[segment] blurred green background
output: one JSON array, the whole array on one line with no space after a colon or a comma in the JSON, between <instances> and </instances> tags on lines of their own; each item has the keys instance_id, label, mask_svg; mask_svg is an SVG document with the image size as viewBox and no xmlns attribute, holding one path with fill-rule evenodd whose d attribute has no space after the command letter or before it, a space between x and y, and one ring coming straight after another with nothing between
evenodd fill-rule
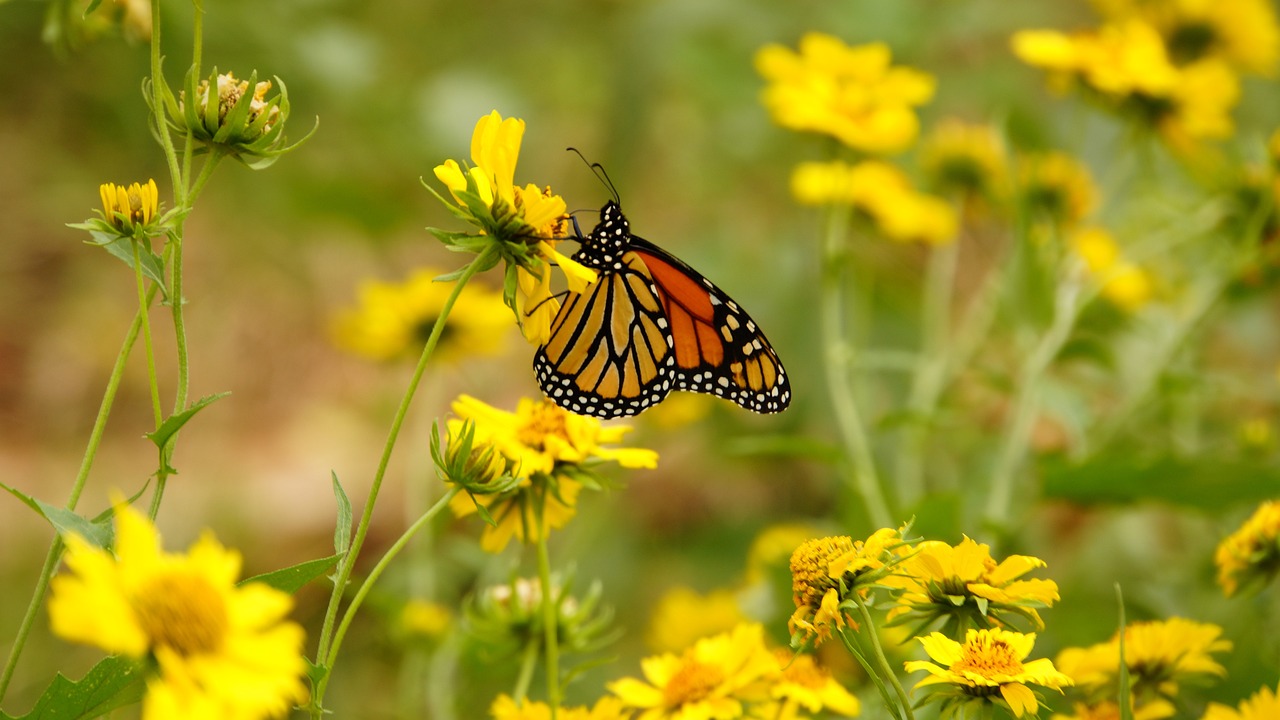
<instances>
[{"instance_id":1,"label":"blurred green background","mask_svg":"<svg viewBox=\"0 0 1280 720\"><path fill-rule=\"evenodd\" d=\"M623 490L584 494L578 518L552 544L558 566L575 565L580 586L598 578L626 636L604 655L618 658L570 687L570 700L593 700L605 679L637 674L650 609L676 583L705 591L739 581L752 538L771 524L794 521L857 538L874 530L846 486L825 386L816 318L819 214L792 203L786 185L794 162L825 157L826 145L774 127L761 107L752 57L759 47L821 29L852 44L884 40L900 62L937 75L938 95L922 112L924 128L946 115L996 123L1023 145L1067 148L1105 178L1123 130L1117 121L1046 92L1041 74L1014 61L1007 45L1011 32L1028 27L1078 28L1097 23L1086 3L993 0L812 2L353 2L206 2L204 67L283 78L294 108L289 137L300 137L318 115L320 130L305 146L261 173L228 162L219 169L186 226L188 320L193 396L232 392L184 429L160 522L169 549L183 548L206 526L244 553L247 575L329 554L334 512L329 475L335 471L359 509L410 365L372 363L334 348L329 325L365 278L399 281L420 265L458 266L423 228L461 228L418 182L445 158L466 159L474 121L492 109L528 121L516 181L551 185L588 224L608 194L567 146L608 168L636 232L689 261L750 308L787 364L796 401L782 416L756 417L719 402L695 425L673 429L643 415L629 443L660 451L658 471L617 472ZM1223 624L1238 647L1225 661L1231 674L1202 697L1234 701L1277 677L1276 592L1226 602L1212 581L1211 549L1262 497L1278 494L1275 443L1245 449L1237 432L1246 419L1274 420L1280 347L1275 298L1265 280L1228 294L1166 383L1193 385L1206 411L1197 452L1179 455L1146 429L1167 426L1158 409L1105 458L1083 458L1048 428L1021 480L1047 479L1050 498L1020 507L1018 527L998 533L971 520L1004 406L963 396L934 439L933 474L951 479L952 491L896 513L918 516L917 532L955 543L960 532L1044 559L1063 591L1036 654L1103 641L1115 628L1114 582L1123 582L1132 617L1179 615ZM108 32L60 50L41 41L45 2L0 1L0 428L0 480L51 503L64 502L120 341L137 305L132 275L63 224L82 221L98 206L97 185L158 179L162 203L171 201L161 155L149 134L140 84L148 69L147 49ZM328 699L339 718L429 717L428 653L403 642L394 618L405 597L419 595L455 607L473 588L531 564L512 549L496 558L479 553L476 519L438 524L432 541L399 566L345 646ZM538 392L529 366L533 352L512 326L506 355L436 366L416 401L391 469L365 556L370 564L439 490L430 466L426 434L459 392L507 409ZM870 240L854 251L875 316L856 319L859 342L893 352L913 350L923 249ZM81 508L96 513L114 488L136 489L154 468L144 365L135 352ZM7 653L50 534L46 525L17 501L0 502L0 653ZM26 709L57 669L76 676L100 655L48 637L43 616L5 706L10 713ZM870 366L857 377L876 447L891 448L906 381L899 372ZM459 717L479 717L495 693L511 687L516 662L470 654L458 671ZM1232 153L1252 157L1280 120L1275 81L1247 80ZM191 6L172 2L163 23L168 78L177 84L190 56ZM1003 338L974 373L983 398L1007 394L1020 344ZM1102 217L1128 218L1143 189L1103 183ZM963 248L958 297L968 297L995 252ZM314 585L300 594L296 617L315 635L328 592ZM172 328L155 312L164 393L173 392ZM1098 364L1065 379L1106 397L1109 368ZM789 607L773 605L768 631L782 641ZM1180 209L1163 196L1145 205L1175 223Z\"/></svg>"}]
</instances>

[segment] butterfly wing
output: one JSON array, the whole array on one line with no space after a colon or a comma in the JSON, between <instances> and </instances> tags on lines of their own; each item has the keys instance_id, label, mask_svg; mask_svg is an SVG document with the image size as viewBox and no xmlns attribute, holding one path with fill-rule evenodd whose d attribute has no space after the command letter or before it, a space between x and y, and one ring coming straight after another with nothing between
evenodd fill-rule
<instances>
[{"instance_id":1,"label":"butterfly wing","mask_svg":"<svg viewBox=\"0 0 1280 720\"><path fill-rule=\"evenodd\" d=\"M544 393L560 406L579 414L608 418L634 415L662 401L674 386L670 374L675 362L672 339L655 284L643 260L634 252L624 252L616 269L600 272L598 280L581 293L570 292L553 321L549 340L537 350L534 361L535 374Z\"/></svg>"},{"instance_id":2,"label":"butterfly wing","mask_svg":"<svg viewBox=\"0 0 1280 720\"><path fill-rule=\"evenodd\" d=\"M783 410L790 404L791 392L787 375L776 352L751 317L725 293L687 264L642 238L631 236L630 248L643 262L656 289L671 332L673 365L672 376L675 389L712 394L729 400L746 409L761 413L775 413Z\"/></svg>"}]
</instances>

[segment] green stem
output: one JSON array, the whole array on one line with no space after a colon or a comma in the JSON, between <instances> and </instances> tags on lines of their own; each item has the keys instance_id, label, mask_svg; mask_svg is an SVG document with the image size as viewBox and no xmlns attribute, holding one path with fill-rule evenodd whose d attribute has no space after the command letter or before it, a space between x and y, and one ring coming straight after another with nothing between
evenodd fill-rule
<instances>
[{"instance_id":1,"label":"green stem","mask_svg":"<svg viewBox=\"0 0 1280 720\"><path fill-rule=\"evenodd\" d=\"M867 658L865 653L862 649L850 636L851 631L845 628L838 628L836 632L841 639L847 651L852 655L875 686L884 703L884 707L895 720L904 720L898 709L899 703L891 693L887 684L880 678L880 674Z\"/></svg>"},{"instance_id":2,"label":"green stem","mask_svg":"<svg viewBox=\"0 0 1280 720\"><path fill-rule=\"evenodd\" d=\"M877 527L889 527L893 522L875 467L870 443L858 409L850 376L849 360L854 351L845 335L841 309L842 301L840 282L844 239L847 233L851 209L846 206L833 206L828 214L822 254L821 315L825 346L823 357L829 391L842 441L853 467L850 484L860 497L870 520Z\"/></svg>"},{"instance_id":3,"label":"green stem","mask_svg":"<svg viewBox=\"0 0 1280 720\"><path fill-rule=\"evenodd\" d=\"M533 675L537 665L537 660L540 654L540 643L531 638L525 647L516 684L513 690L512 697L518 703L522 703L527 697L529 688L532 683Z\"/></svg>"},{"instance_id":4,"label":"green stem","mask_svg":"<svg viewBox=\"0 0 1280 720\"><path fill-rule=\"evenodd\" d=\"M402 534L388 549L363 582L345 611L333 639L327 659L330 669L335 661L347 631L368 594L381 575L415 535L425 527L443 509L448 506L449 501L459 492L459 488L455 486L405 530ZM317 701L321 700L331 673L327 673L317 686Z\"/></svg>"},{"instance_id":5,"label":"green stem","mask_svg":"<svg viewBox=\"0 0 1280 720\"><path fill-rule=\"evenodd\" d=\"M1006 528L1013 494L1015 477L1028 453L1028 445L1040 403L1044 374L1068 338L1079 313L1081 289L1079 276L1081 268L1074 261L1067 277L1056 290L1053 321L1026 361L1020 373L1013 411L1009 418L993 471L986 511L986 520L1000 530Z\"/></svg>"},{"instance_id":6,"label":"green stem","mask_svg":"<svg viewBox=\"0 0 1280 720\"><path fill-rule=\"evenodd\" d=\"M898 490L900 506L910 507L924 495L924 454L930 425L944 382L949 363L948 330L960 238L946 245L930 248L922 301L921 348L915 367L908 403L911 418L900 439L895 484Z\"/></svg>"},{"instance_id":7,"label":"green stem","mask_svg":"<svg viewBox=\"0 0 1280 720\"><path fill-rule=\"evenodd\" d=\"M316 665L327 666L332 655L330 643L340 602L370 527L376 501L401 429L411 403L454 304L462 290L474 274L490 260L496 249L491 246L485 248L464 270L444 304L439 317L435 323L392 422L366 502L350 548L340 564L325 616L317 648ZM312 717L321 718L322 693L318 692L312 703Z\"/></svg>"},{"instance_id":8,"label":"green stem","mask_svg":"<svg viewBox=\"0 0 1280 720\"><path fill-rule=\"evenodd\" d=\"M166 116L165 92L167 87L162 73L161 54L161 29L160 0L151 0L152 28L152 36L150 44L150 58L152 119L155 124L157 135L170 171L172 192L176 203L181 201L184 175L181 171L177 155L170 136Z\"/></svg>"},{"instance_id":9,"label":"green stem","mask_svg":"<svg viewBox=\"0 0 1280 720\"><path fill-rule=\"evenodd\" d=\"M145 283L141 267L140 247L141 241L135 238L132 242L135 281L138 298L139 312L148 372L148 381L152 403L154 424L157 429L163 420L163 412L161 407L154 351L149 321L149 309L150 303L147 297Z\"/></svg>"},{"instance_id":10,"label":"green stem","mask_svg":"<svg viewBox=\"0 0 1280 720\"><path fill-rule=\"evenodd\" d=\"M76 477L66 505L68 510L74 510L85 486L104 432L123 375L127 360L135 344L142 325L144 312L153 299L158 287L152 285L143 308L139 309L125 337L110 376ZM28 637L34 624L35 618L45 598L50 580L60 559L63 547L60 536L55 535L48 551L31 599L20 625L3 672L0 676L0 701L2 701L9 686Z\"/></svg>"},{"instance_id":11,"label":"green stem","mask_svg":"<svg viewBox=\"0 0 1280 720\"><path fill-rule=\"evenodd\" d=\"M556 720L561 702L558 637L558 618L556 590L552 584L551 569L548 544L549 529L545 521L546 489L544 482L542 491L536 494L535 519L535 526L537 533L537 556L539 576L541 588L541 606L543 618L547 684L548 688L548 704L551 709L551 720Z\"/></svg>"},{"instance_id":12,"label":"green stem","mask_svg":"<svg viewBox=\"0 0 1280 720\"><path fill-rule=\"evenodd\" d=\"M900 702L906 720L915 720L911 702L896 673L890 666L879 639L877 629L867 608L857 593L853 593L853 601L862 617L865 630L861 633L868 641L871 646L880 670L893 688Z\"/></svg>"}]
</instances>

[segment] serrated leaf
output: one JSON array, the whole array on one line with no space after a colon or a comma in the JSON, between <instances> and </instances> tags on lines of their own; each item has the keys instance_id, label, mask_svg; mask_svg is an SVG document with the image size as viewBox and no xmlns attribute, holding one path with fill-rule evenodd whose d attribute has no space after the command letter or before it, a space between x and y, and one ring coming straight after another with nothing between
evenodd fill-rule
<instances>
[{"instance_id":1,"label":"serrated leaf","mask_svg":"<svg viewBox=\"0 0 1280 720\"><path fill-rule=\"evenodd\" d=\"M92 522L76 513L63 507L51 505L27 495L1 482L0 487L13 495L48 521L63 539L70 534L78 535L100 548L109 548L113 540L113 529L108 520L111 515L107 514L102 522Z\"/></svg>"},{"instance_id":2,"label":"serrated leaf","mask_svg":"<svg viewBox=\"0 0 1280 720\"><path fill-rule=\"evenodd\" d=\"M125 263L132 271L135 267L135 261L133 247L134 240L127 237L109 235L100 231L90 230L90 234L94 239L93 243L103 248L110 254ZM161 257L148 248L139 247L139 262L143 275L163 289L165 287L163 261Z\"/></svg>"},{"instance_id":3,"label":"serrated leaf","mask_svg":"<svg viewBox=\"0 0 1280 720\"><path fill-rule=\"evenodd\" d=\"M350 501L341 485L335 471L332 475L333 489L338 509L334 540L335 552L339 555L345 554L352 543L351 530L353 513Z\"/></svg>"},{"instance_id":4,"label":"serrated leaf","mask_svg":"<svg viewBox=\"0 0 1280 720\"><path fill-rule=\"evenodd\" d=\"M1 720L75 720L100 717L114 710L139 702L146 690L144 669L136 660L113 655L99 662L78 681L72 681L59 672L28 714L16 717L0 712Z\"/></svg>"},{"instance_id":5,"label":"serrated leaf","mask_svg":"<svg viewBox=\"0 0 1280 720\"><path fill-rule=\"evenodd\" d=\"M230 394L229 391L204 397L194 403L185 410L170 416L153 433L146 433L145 436L152 440L159 448L163 448L172 436L177 433L180 428L197 413L212 403Z\"/></svg>"},{"instance_id":6,"label":"serrated leaf","mask_svg":"<svg viewBox=\"0 0 1280 720\"><path fill-rule=\"evenodd\" d=\"M307 561L285 568L244 579L238 585L244 585L256 582L260 582L279 590L292 594L310 582L324 575L341 560L344 555L340 553L328 557Z\"/></svg>"}]
</instances>

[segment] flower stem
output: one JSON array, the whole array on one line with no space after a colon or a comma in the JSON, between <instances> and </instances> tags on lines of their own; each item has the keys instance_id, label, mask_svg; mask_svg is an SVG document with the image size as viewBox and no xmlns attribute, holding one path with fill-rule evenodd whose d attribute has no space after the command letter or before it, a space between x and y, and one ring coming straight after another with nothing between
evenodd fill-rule
<instances>
[{"instance_id":1,"label":"flower stem","mask_svg":"<svg viewBox=\"0 0 1280 720\"><path fill-rule=\"evenodd\" d=\"M540 644L536 640L530 639L524 650L516 683L512 695L514 701L521 704L526 699L540 652Z\"/></svg>"},{"instance_id":2,"label":"flower stem","mask_svg":"<svg viewBox=\"0 0 1280 720\"><path fill-rule=\"evenodd\" d=\"M141 267L140 247L141 241L135 238L131 242L132 244L136 286L139 306L138 316L141 320L141 330L144 341L144 348L148 371L148 381L152 403L154 424L157 429L163 420L163 412L161 406L154 351L149 320L149 309L150 303L147 297L145 283Z\"/></svg>"},{"instance_id":3,"label":"flower stem","mask_svg":"<svg viewBox=\"0 0 1280 720\"><path fill-rule=\"evenodd\" d=\"M825 346L823 357L831 399L842 441L853 467L850 484L861 499L870 520L878 528L892 525L892 516L887 505L875 466L870 443L858 409L849 375L849 358L854 352L845 335L841 309L842 300L840 282L844 238L847 233L851 209L844 206L833 206L827 216L827 224L822 253L821 317Z\"/></svg>"},{"instance_id":4,"label":"flower stem","mask_svg":"<svg viewBox=\"0 0 1280 720\"><path fill-rule=\"evenodd\" d=\"M68 510L74 510L85 486L106 426L123 375L127 360L135 344L143 322L143 316L159 287L153 285L146 296L144 305L136 314L127 332L109 378L81 463L66 505ZM47 554L34 590L33 595L22 620L5 666L0 676L0 700L2 700L9 686L39 609L43 603L49 583L61 556L63 546L60 536L55 535Z\"/></svg>"},{"instance_id":5,"label":"flower stem","mask_svg":"<svg viewBox=\"0 0 1280 720\"><path fill-rule=\"evenodd\" d=\"M548 704L551 709L551 720L556 720L561 699L558 638L557 607L558 602L552 582L548 542L549 531L545 518L546 490L536 496L535 525L537 533L537 556L539 576L541 587L541 606L543 618L547 684L548 688Z\"/></svg>"},{"instance_id":6,"label":"flower stem","mask_svg":"<svg viewBox=\"0 0 1280 720\"><path fill-rule=\"evenodd\" d=\"M902 708L904 717L908 720L914 720L914 715L909 697L898 679L897 673L890 666L879 639L877 629L865 604L857 593L853 593L852 599L862 617L865 629L863 633L871 646L880 671L893 688Z\"/></svg>"},{"instance_id":7,"label":"flower stem","mask_svg":"<svg viewBox=\"0 0 1280 720\"><path fill-rule=\"evenodd\" d=\"M402 534L388 549L363 582L345 611L333 638L327 658L330 669L336 659L346 633L356 614L373 586L395 557L406 547L410 540L430 522L449 502L460 489L454 486L430 508L405 530ZM327 673L318 685L316 695L317 702L322 698L331 674Z\"/></svg>"},{"instance_id":8,"label":"flower stem","mask_svg":"<svg viewBox=\"0 0 1280 720\"><path fill-rule=\"evenodd\" d=\"M411 403L454 304L468 281L489 261L496 251L491 245L478 254L463 271L441 309L440 315L434 325L393 420L351 545L339 566L323 624L316 655L316 664L327 667L332 657L331 639L340 602L370 527L375 504L401 429ZM322 684L312 703L312 714L316 719L321 717Z\"/></svg>"}]
</instances>

